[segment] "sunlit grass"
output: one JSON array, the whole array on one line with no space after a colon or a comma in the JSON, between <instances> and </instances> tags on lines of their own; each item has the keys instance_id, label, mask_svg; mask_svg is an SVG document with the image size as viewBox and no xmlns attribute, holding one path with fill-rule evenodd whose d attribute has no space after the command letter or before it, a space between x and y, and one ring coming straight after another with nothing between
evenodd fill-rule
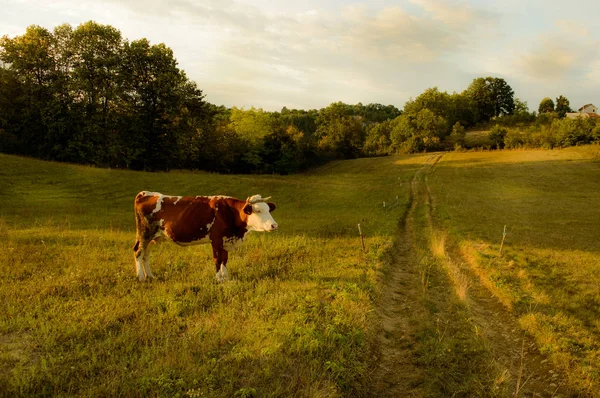
<instances>
[{"instance_id":1,"label":"sunlit grass","mask_svg":"<svg viewBox=\"0 0 600 398\"><path fill-rule=\"evenodd\" d=\"M375 329L372 312L383 261L409 199L409 181L422 160L420 156L394 157L332 163L305 176L224 176L207 173L174 172L152 174L60 164L0 155L0 390L9 395L160 396L330 396L367 394L369 372L367 368ZM242 198L258 193L272 197L278 208L273 214L281 230L270 234L251 233L241 251L231 253L228 267L233 281L217 285L209 246L181 248L167 243L153 246L151 257L156 281L140 284L135 276L133 257L134 229L133 198L140 189L181 195L226 194ZM363 256L357 227L360 222L367 249Z\"/></svg>"},{"instance_id":2,"label":"sunlit grass","mask_svg":"<svg viewBox=\"0 0 600 398\"><path fill-rule=\"evenodd\" d=\"M598 159L599 146L589 146L550 151L512 151L451 153L444 156L429 180L436 207L436 218L459 244L464 257L486 285L509 309L517 314L523 328L535 338L541 351L550 355L555 365L566 372L571 388L582 394L596 396L600 390L600 276L600 241L597 236L600 218L600 163ZM503 256L498 255L504 225L508 230Z\"/></svg>"}]
</instances>

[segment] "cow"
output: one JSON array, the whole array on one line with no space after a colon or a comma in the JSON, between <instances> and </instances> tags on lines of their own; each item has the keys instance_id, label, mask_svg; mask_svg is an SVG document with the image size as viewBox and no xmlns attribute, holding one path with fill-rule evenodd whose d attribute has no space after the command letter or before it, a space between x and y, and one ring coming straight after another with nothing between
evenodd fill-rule
<instances>
[{"instance_id":1,"label":"cow","mask_svg":"<svg viewBox=\"0 0 600 398\"><path fill-rule=\"evenodd\" d=\"M136 222L136 242L134 246L136 270L139 280L143 281L147 278L153 278L149 265L149 243L167 240L182 246L207 243L211 243L216 271L216 278L218 283L229 278L226 266L229 252L239 249L248 231L273 231L279 228L270 213L276 209L275 204L267 201L271 197L263 198L259 195L248 197L245 201L227 196L170 196L155 192L143 191L137 194L134 203Z\"/></svg>"}]
</instances>

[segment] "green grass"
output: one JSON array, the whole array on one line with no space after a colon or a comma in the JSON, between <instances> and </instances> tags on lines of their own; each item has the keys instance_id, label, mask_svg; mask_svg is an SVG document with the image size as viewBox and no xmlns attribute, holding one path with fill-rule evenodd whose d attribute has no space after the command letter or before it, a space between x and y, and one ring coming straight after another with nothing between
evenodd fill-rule
<instances>
[{"instance_id":1,"label":"green grass","mask_svg":"<svg viewBox=\"0 0 600 398\"><path fill-rule=\"evenodd\" d=\"M551 151L511 151L450 153L445 156L429 179L437 220L458 243L465 258L482 280L507 307L517 315L523 329L534 337L541 352L548 354L556 366L566 373L570 389L585 396L597 396L600 388L600 244L598 229L600 222L600 146L588 146ZM504 224L508 231L503 256L498 255Z\"/></svg>"},{"instance_id":2,"label":"green grass","mask_svg":"<svg viewBox=\"0 0 600 398\"><path fill-rule=\"evenodd\" d=\"M417 178L418 188L410 197L411 179L431 155L414 155L333 162L308 174L289 176L230 176L188 172L148 173L100 169L0 155L0 396L92 396L303 397L370 396L380 327L374 311L385 279L394 264L390 249L397 235L411 243L406 265L416 265L415 287L403 280L402 291L413 289L408 336L414 342L415 368L424 377L419 386L430 396L507 396L513 394L475 326L464 297L468 289L444 251L457 248L465 262L518 319L523 329L533 336L541 349L568 378L570 391L591 397L599 391L600 335L600 241L597 234L600 223L600 146L587 146L554 151L507 151L446 153L431 171ZM240 251L231 253L228 266L231 282L216 284L210 246L180 247L166 243L152 247L151 262L156 281L140 284L135 276L132 246L135 240L133 198L142 189L177 195L225 194L243 198L257 193L272 197L278 208L273 214L281 231L250 235ZM406 217L409 203L414 203L407 233L398 235L398 221ZM503 256L497 255L504 225L509 227ZM368 253L363 255L356 224L361 224ZM427 188L433 205L427 205Z\"/></svg>"},{"instance_id":3,"label":"green grass","mask_svg":"<svg viewBox=\"0 0 600 398\"><path fill-rule=\"evenodd\" d=\"M0 155L0 390L0 395L105 396L190 396L213 397L252 396L368 396L370 355L376 330L373 311L381 269L398 223L408 204L410 180L425 158L419 155L335 162L304 176L229 176L190 172L146 173L92 168ZM231 254L228 266L233 281L217 285L209 246L183 248L167 243L154 246L151 258L156 281L140 284L135 276L132 246L135 240L133 198L140 189L179 195L226 194L242 198L258 193L272 197L278 208L273 214L281 230L271 234L251 234L241 250ZM359 222L366 237L367 253L363 257L357 230Z\"/></svg>"},{"instance_id":4,"label":"green grass","mask_svg":"<svg viewBox=\"0 0 600 398\"><path fill-rule=\"evenodd\" d=\"M465 141L465 148L493 148L493 143L488 137L490 130L475 130L466 132Z\"/></svg>"}]
</instances>

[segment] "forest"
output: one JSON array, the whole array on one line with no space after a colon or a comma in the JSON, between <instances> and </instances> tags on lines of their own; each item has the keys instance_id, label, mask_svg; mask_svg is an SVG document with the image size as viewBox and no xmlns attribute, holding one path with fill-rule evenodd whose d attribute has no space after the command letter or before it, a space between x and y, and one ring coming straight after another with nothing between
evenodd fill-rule
<instances>
[{"instance_id":1,"label":"forest","mask_svg":"<svg viewBox=\"0 0 600 398\"><path fill-rule=\"evenodd\" d=\"M206 102L204 93L179 67L173 51L164 44L152 44L146 39L128 40L114 27L89 21L74 28L66 23L51 30L35 25L29 26L22 36L0 38L0 152L105 167L152 171L178 169L203 170L224 173L295 173L332 159L339 159L462 148L466 129L498 124L489 135L495 147L542 146L550 147L597 141L600 134L594 121L564 121L564 113L545 103L538 113L529 112L527 104L515 97L513 89L502 77L476 77L463 92L450 94L433 86L407 102L402 110L393 105L334 102L325 108L308 110L283 108L276 113L253 107L249 109L220 106ZM505 126L532 125L535 131L510 132Z\"/></svg>"}]
</instances>

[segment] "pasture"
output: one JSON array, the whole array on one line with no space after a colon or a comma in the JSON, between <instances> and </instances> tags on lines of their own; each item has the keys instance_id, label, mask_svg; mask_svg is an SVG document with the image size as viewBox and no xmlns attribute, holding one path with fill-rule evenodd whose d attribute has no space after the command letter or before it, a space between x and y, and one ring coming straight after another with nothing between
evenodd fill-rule
<instances>
[{"instance_id":1,"label":"pasture","mask_svg":"<svg viewBox=\"0 0 600 398\"><path fill-rule=\"evenodd\" d=\"M455 152L337 161L305 174L290 176L221 175L199 172L146 173L92 168L0 155L0 395L99 396L285 397L392 396L405 392L418 396L569 396L598 396L600 372L600 240L600 146L590 146L548 151ZM232 281L216 284L210 246L180 247L167 243L154 245L151 260L155 280L146 284L136 281L132 248L135 238L133 199L141 189L176 195L225 194L244 199L254 193L272 197L278 208L273 214L280 227L275 233L251 233L240 250L230 254L228 266ZM498 255L504 224L508 231L502 255ZM365 234L366 254L362 252L357 223Z\"/></svg>"},{"instance_id":2,"label":"pasture","mask_svg":"<svg viewBox=\"0 0 600 398\"><path fill-rule=\"evenodd\" d=\"M8 395L153 396L319 396L364 395L370 378L369 364L375 327L372 310L384 259L409 198L409 183L422 158L396 165L398 157L334 162L310 174L294 176L228 176L199 172L146 173L92 168L0 155L0 391ZM279 206L273 214L281 229L273 233L252 233L239 251L231 253L228 266L232 282L216 284L210 245L181 248L169 243L156 244L150 257L156 281L140 284L135 276L132 246L135 240L133 198L142 189L177 195L225 194L243 198L258 193L270 197ZM357 228L360 222L368 252L363 256Z\"/></svg>"},{"instance_id":3,"label":"pasture","mask_svg":"<svg viewBox=\"0 0 600 398\"><path fill-rule=\"evenodd\" d=\"M565 384L574 395L597 396L600 389L600 206L600 146L589 146L550 151L539 150L447 153L428 177L437 229L446 235L446 250L465 264L517 319L522 329L533 337L541 353L547 355L557 369L565 375ZM505 224L508 232L501 257L499 251Z\"/></svg>"}]
</instances>

